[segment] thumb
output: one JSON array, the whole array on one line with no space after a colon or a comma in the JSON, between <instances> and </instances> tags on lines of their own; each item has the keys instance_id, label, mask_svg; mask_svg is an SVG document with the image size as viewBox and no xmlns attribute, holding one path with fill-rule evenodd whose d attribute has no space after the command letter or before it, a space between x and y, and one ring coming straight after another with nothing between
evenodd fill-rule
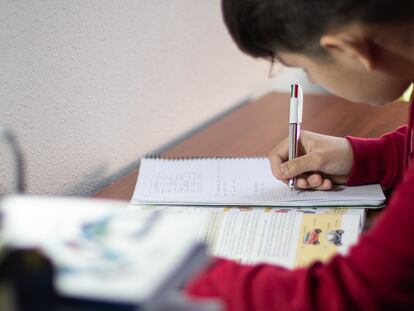
<instances>
[{"instance_id":1,"label":"thumb","mask_svg":"<svg viewBox=\"0 0 414 311\"><path fill-rule=\"evenodd\" d=\"M292 160L285 162L279 166L279 172L282 178L286 179L295 177L301 174L312 171L318 171L322 168L320 156L315 153L311 154L307 154Z\"/></svg>"}]
</instances>

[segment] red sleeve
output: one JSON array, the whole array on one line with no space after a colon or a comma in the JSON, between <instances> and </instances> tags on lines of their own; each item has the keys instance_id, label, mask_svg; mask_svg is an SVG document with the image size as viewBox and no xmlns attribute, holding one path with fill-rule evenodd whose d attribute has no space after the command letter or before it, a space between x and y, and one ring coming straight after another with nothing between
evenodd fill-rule
<instances>
[{"instance_id":1,"label":"red sleeve","mask_svg":"<svg viewBox=\"0 0 414 311\"><path fill-rule=\"evenodd\" d=\"M414 310L414 190L414 165L389 200L389 204L371 230L363 235L357 245L352 248L347 256L337 255L327 264L316 263L308 268L289 270L268 264L254 265L242 265L232 261L220 259L206 271L190 282L186 289L189 296L218 298L222 300L229 311L279 310Z\"/></svg>"},{"instance_id":2,"label":"red sleeve","mask_svg":"<svg viewBox=\"0 0 414 311\"><path fill-rule=\"evenodd\" d=\"M351 186L365 184L379 183L386 188L393 188L401 179L404 166L405 143L406 139L407 125L399 127L396 131L386 134L379 138L375 139L359 138L348 136L346 137L352 146L354 160L350 175L347 184Z\"/></svg>"}]
</instances>

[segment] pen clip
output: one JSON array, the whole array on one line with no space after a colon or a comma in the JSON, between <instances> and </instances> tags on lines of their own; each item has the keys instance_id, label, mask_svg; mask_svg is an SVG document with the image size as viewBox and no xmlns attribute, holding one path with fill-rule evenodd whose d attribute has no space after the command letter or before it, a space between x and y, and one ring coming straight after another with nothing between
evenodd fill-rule
<instances>
[{"instance_id":1,"label":"pen clip","mask_svg":"<svg viewBox=\"0 0 414 311\"><path fill-rule=\"evenodd\" d=\"M296 81L295 84L297 85L298 89L297 100L298 98L298 112L297 119L299 124L303 123L302 122L303 108L303 93L302 88L299 83L299 81Z\"/></svg>"}]
</instances>

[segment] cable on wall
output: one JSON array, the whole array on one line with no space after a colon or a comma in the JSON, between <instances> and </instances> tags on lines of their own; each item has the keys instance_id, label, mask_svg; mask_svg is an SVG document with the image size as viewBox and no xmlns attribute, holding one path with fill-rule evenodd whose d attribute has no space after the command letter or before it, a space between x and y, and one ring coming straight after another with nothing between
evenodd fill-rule
<instances>
[{"instance_id":1,"label":"cable on wall","mask_svg":"<svg viewBox=\"0 0 414 311\"><path fill-rule=\"evenodd\" d=\"M13 154L14 162L14 169L16 180L15 185L15 189L17 193L21 194L25 192L25 182L24 165L24 161L22 152L20 146L16 137L11 131L0 126L0 142L3 142L8 145L10 149Z\"/></svg>"}]
</instances>

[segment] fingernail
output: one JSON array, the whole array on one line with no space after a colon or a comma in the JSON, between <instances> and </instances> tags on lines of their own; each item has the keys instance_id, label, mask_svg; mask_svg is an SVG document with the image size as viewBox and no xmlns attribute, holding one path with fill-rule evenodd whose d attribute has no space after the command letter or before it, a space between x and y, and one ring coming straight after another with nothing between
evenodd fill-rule
<instances>
[{"instance_id":1,"label":"fingernail","mask_svg":"<svg viewBox=\"0 0 414 311\"><path fill-rule=\"evenodd\" d=\"M287 173L287 169L285 165L281 165L279 166L279 170L281 174L282 175L286 175Z\"/></svg>"}]
</instances>

